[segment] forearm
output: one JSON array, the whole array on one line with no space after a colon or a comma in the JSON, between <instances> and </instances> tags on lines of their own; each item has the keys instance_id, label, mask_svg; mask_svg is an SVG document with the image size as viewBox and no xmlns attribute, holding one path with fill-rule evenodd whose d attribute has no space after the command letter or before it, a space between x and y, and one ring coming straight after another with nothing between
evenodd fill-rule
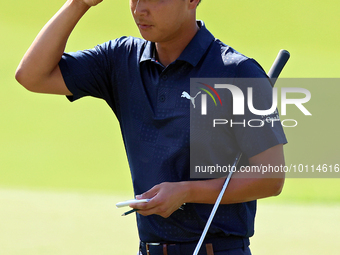
<instances>
[{"instance_id":1,"label":"forearm","mask_svg":"<svg viewBox=\"0 0 340 255\"><path fill-rule=\"evenodd\" d=\"M137 212L145 216L153 214L157 214L163 217L168 217L184 203L195 203L214 204L222 188L225 179L211 179L213 180L195 181L171 182L165 182L155 186L143 194L136 196L137 199L142 199L147 198L152 199L147 203L133 204L129 205L133 208L140 210ZM254 178L250 179L242 178L238 178L241 176L234 176L231 180L220 204L228 204L245 202L276 195L281 191L284 179L284 174L281 178Z\"/></svg>"},{"instance_id":2,"label":"forearm","mask_svg":"<svg viewBox=\"0 0 340 255\"><path fill-rule=\"evenodd\" d=\"M262 178L265 176L258 176L258 178L246 178L243 173L235 173L228 186L222 199L221 204L241 203L267 197L278 195L281 191L284 181L284 175L278 176L275 178ZM225 179L221 178L222 179L216 179L201 181L191 181L186 183L187 189L188 191L187 202L194 203L201 203L214 204L223 186Z\"/></svg>"},{"instance_id":3,"label":"forearm","mask_svg":"<svg viewBox=\"0 0 340 255\"><path fill-rule=\"evenodd\" d=\"M63 6L51 19L43 28L37 36L19 64L16 74L17 80L23 85L28 88L32 86L39 86L39 83L48 77L56 69L64 51L69 36L79 20L90 7L82 1L68 0Z\"/></svg>"},{"instance_id":4,"label":"forearm","mask_svg":"<svg viewBox=\"0 0 340 255\"><path fill-rule=\"evenodd\" d=\"M257 199L278 195L281 191L284 183L285 176L284 172L277 172L272 173L268 172L264 173L261 171L258 173L235 172L232 177L221 202L222 204L237 203L251 201ZM201 181L195 181L186 183L188 192L188 202L199 203L214 203L222 188L225 179L211 179L213 180ZM259 154L249 158L249 162L250 166L256 166L259 170L264 166L278 166L282 169L285 164L283 149L283 145L279 144Z\"/></svg>"}]
</instances>

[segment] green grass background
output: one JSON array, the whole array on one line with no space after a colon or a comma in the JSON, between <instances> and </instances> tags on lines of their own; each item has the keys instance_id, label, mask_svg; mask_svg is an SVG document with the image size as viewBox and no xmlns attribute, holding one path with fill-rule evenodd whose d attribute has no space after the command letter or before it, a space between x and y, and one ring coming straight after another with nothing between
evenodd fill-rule
<instances>
[{"instance_id":1,"label":"green grass background","mask_svg":"<svg viewBox=\"0 0 340 255\"><path fill-rule=\"evenodd\" d=\"M15 69L23 55L41 28L64 2L63 0L35 1L14 0L0 2L0 57L0 188L7 190L52 190L60 192L69 191L85 194L100 193L106 195L123 195L125 199L133 195L128 166L117 121L109 107L101 99L85 98L71 104L63 96L41 95L28 92L17 83L14 78ZM328 0L321 1L289 0L285 1L221 0L203 0L198 9L198 19L204 20L208 28L215 36L244 54L257 60L268 71L279 49L284 48L290 51L292 57L280 77L303 78L332 78L339 77L340 65L340 29L339 2ZM339 89L336 85L330 88L321 84L310 88L313 99L305 106L312 112L313 116L306 118L293 109L289 116L299 120L298 127L285 129L289 142L285 147L286 164L339 164L339 136L337 130L339 126ZM128 1L105 1L89 11L80 22L71 36L66 51L73 51L90 48L97 44L125 35L140 36L131 17ZM260 202L268 205L279 204L284 205L301 204L305 206L318 205L325 209L340 203L340 179L293 179L287 178L283 193L278 197L266 199ZM17 207L13 203L13 210L8 210L8 214L27 208ZM42 251L32 250L37 254L53 254ZM269 235L276 235L275 230L267 226L272 231ZM13 237L21 231L13 229ZM320 231L321 226L316 226L316 231ZM54 254L68 254L61 251ZM24 195L17 195L23 199ZM18 204L22 206L20 198ZM312 238L309 244L314 242Z\"/></svg>"}]
</instances>

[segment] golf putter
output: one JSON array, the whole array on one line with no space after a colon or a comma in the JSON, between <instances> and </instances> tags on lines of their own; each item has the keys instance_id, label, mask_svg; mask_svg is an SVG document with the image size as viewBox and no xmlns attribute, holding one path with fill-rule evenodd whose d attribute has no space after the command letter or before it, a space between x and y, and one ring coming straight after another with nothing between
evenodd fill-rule
<instances>
[{"instance_id":1,"label":"golf putter","mask_svg":"<svg viewBox=\"0 0 340 255\"><path fill-rule=\"evenodd\" d=\"M230 171L226 179L218 197L215 203L207 222L200 238L194 251L193 255L197 255L202 245L209 228L217 210L220 203L227 187L232 176L234 168L235 170L242 155L242 152L238 152L233 163L233 166L231 167L232 171ZM270 78L270 80L273 87L275 83L280 74L288 60L290 56L289 52L285 50L280 50L273 64L268 73L268 77Z\"/></svg>"}]
</instances>

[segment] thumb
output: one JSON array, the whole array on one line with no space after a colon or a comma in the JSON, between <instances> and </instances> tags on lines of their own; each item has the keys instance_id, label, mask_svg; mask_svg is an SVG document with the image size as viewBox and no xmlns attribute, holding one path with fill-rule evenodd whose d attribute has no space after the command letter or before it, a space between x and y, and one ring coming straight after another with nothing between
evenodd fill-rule
<instances>
[{"instance_id":1,"label":"thumb","mask_svg":"<svg viewBox=\"0 0 340 255\"><path fill-rule=\"evenodd\" d=\"M144 194L136 195L136 199L150 199L152 198L158 193L159 189L158 185L155 186L149 190L143 193Z\"/></svg>"}]
</instances>

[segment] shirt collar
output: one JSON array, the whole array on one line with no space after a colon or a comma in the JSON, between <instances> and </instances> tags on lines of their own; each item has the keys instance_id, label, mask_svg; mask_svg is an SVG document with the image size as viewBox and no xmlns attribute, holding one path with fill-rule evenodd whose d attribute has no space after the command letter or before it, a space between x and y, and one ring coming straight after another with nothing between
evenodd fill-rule
<instances>
[{"instance_id":1,"label":"shirt collar","mask_svg":"<svg viewBox=\"0 0 340 255\"><path fill-rule=\"evenodd\" d=\"M179 60L185 61L189 63L193 66L196 66L203 56L214 39L214 36L207 30L203 21L197 21L197 23L200 28L200 29L193 38L181 54L178 59Z\"/></svg>"},{"instance_id":2,"label":"shirt collar","mask_svg":"<svg viewBox=\"0 0 340 255\"><path fill-rule=\"evenodd\" d=\"M193 38L181 54L177 60L185 61L189 63L193 66L196 66L208 48L211 43L214 39L214 36L207 30L203 21L196 21L200 29ZM155 61L154 50L155 47L153 42L147 41L141 57L140 62L151 60Z\"/></svg>"},{"instance_id":3,"label":"shirt collar","mask_svg":"<svg viewBox=\"0 0 340 255\"><path fill-rule=\"evenodd\" d=\"M154 52L154 43L150 42L151 41L146 41L146 44L141 57L140 62L142 62L150 60L155 59L153 52Z\"/></svg>"}]
</instances>

